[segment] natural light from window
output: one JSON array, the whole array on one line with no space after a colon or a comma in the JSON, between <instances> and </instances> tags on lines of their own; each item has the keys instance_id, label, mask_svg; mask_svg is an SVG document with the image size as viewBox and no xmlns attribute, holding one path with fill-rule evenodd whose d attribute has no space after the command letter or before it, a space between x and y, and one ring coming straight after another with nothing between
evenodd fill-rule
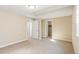
<instances>
[{"instance_id":1,"label":"natural light from window","mask_svg":"<svg viewBox=\"0 0 79 59\"><path fill-rule=\"evenodd\" d=\"M77 11L76 22L76 36L79 37L79 7L77 7Z\"/></svg>"},{"instance_id":2,"label":"natural light from window","mask_svg":"<svg viewBox=\"0 0 79 59\"><path fill-rule=\"evenodd\" d=\"M49 39L51 40L50 41L55 42L57 41L53 39Z\"/></svg>"}]
</instances>

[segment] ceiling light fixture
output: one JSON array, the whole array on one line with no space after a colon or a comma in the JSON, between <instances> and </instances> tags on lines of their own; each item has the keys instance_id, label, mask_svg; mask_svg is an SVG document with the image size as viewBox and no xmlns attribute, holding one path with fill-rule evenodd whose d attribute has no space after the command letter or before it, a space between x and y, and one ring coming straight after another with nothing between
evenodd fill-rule
<instances>
[{"instance_id":1,"label":"ceiling light fixture","mask_svg":"<svg viewBox=\"0 0 79 59\"><path fill-rule=\"evenodd\" d=\"M35 5L26 5L27 8L34 9L39 7Z\"/></svg>"}]
</instances>

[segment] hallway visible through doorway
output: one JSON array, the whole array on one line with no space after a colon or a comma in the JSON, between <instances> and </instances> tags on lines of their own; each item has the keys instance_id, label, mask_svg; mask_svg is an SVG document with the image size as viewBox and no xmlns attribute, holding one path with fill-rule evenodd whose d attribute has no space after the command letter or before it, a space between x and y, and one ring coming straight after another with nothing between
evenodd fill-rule
<instances>
[{"instance_id":1,"label":"hallway visible through doorway","mask_svg":"<svg viewBox=\"0 0 79 59\"><path fill-rule=\"evenodd\" d=\"M52 38L52 21L48 21L48 37Z\"/></svg>"}]
</instances>

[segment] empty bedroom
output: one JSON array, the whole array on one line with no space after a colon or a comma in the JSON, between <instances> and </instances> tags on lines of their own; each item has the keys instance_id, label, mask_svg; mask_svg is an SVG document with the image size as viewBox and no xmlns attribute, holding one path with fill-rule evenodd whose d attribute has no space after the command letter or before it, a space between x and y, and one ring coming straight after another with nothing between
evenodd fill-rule
<instances>
[{"instance_id":1,"label":"empty bedroom","mask_svg":"<svg viewBox=\"0 0 79 59\"><path fill-rule=\"evenodd\" d=\"M75 52L75 47L73 46L72 31L72 24L73 12L74 6L70 5L0 5L0 54L74 54Z\"/></svg>"}]
</instances>

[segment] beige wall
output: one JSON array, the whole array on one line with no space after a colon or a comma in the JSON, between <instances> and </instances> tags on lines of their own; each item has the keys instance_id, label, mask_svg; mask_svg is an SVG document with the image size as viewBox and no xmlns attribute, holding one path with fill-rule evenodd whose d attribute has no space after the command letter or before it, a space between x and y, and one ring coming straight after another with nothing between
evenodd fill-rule
<instances>
[{"instance_id":1,"label":"beige wall","mask_svg":"<svg viewBox=\"0 0 79 59\"><path fill-rule=\"evenodd\" d=\"M41 36L44 37L48 37L48 21L44 19L45 20L41 20Z\"/></svg>"},{"instance_id":2,"label":"beige wall","mask_svg":"<svg viewBox=\"0 0 79 59\"><path fill-rule=\"evenodd\" d=\"M71 41L72 37L72 16L66 16L64 17L54 18L52 22L52 37L55 39L69 41Z\"/></svg>"},{"instance_id":3,"label":"beige wall","mask_svg":"<svg viewBox=\"0 0 79 59\"><path fill-rule=\"evenodd\" d=\"M42 37L44 37L45 33L45 20L41 20L41 32L42 30L41 34L42 32Z\"/></svg>"},{"instance_id":4,"label":"beige wall","mask_svg":"<svg viewBox=\"0 0 79 59\"><path fill-rule=\"evenodd\" d=\"M25 35L26 37L25 32L26 34L25 29L25 24L26 26L25 22L26 18L23 16L17 15L13 13L6 12L2 11L4 12L0 11L0 47L3 47L8 45L11 44L19 42L25 40Z\"/></svg>"}]
</instances>

